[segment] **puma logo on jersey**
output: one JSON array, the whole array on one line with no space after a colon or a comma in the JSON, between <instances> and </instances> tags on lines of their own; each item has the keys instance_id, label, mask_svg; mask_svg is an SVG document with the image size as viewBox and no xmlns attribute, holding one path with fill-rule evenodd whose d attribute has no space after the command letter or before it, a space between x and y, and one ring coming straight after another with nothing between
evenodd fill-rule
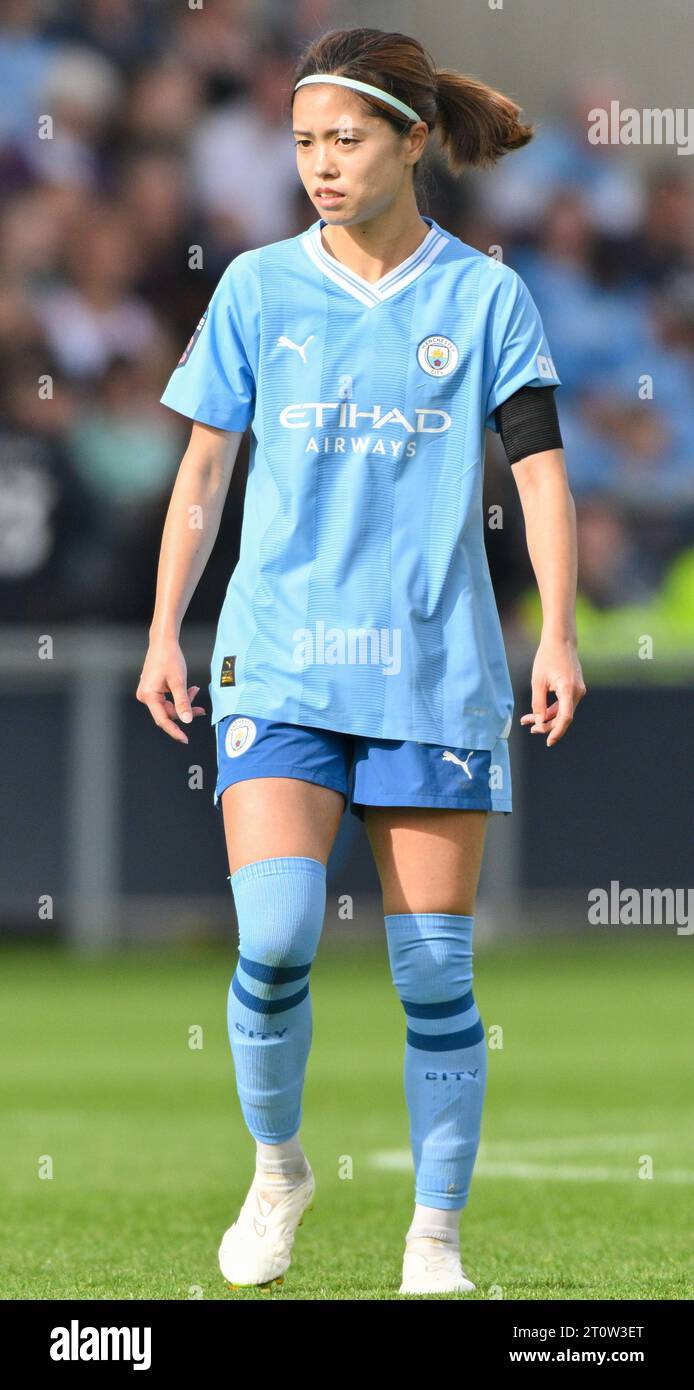
<instances>
[{"instance_id":1,"label":"puma logo on jersey","mask_svg":"<svg viewBox=\"0 0 694 1390\"><path fill-rule=\"evenodd\" d=\"M442 755L442 760L454 762L463 768L468 778L472 780L473 775L467 765L471 756L475 750L471 750L464 761L459 758L453 753L446 749Z\"/></svg>"},{"instance_id":2,"label":"puma logo on jersey","mask_svg":"<svg viewBox=\"0 0 694 1390\"><path fill-rule=\"evenodd\" d=\"M311 334L302 345L296 344L286 336L282 335L278 338L277 342L279 346L286 346L297 351L300 355L304 363L308 362L305 354L305 350L309 342L312 341L315 335Z\"/></svg>"}]
</instances>

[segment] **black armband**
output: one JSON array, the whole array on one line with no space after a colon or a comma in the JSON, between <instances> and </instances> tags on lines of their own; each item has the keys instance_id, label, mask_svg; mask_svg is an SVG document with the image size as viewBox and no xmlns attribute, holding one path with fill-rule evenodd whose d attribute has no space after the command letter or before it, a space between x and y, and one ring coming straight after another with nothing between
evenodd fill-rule
<instances>
[{"instance_id":1,"label":"black armband","mask_svg":"<svg viewBox=\"0 0 694 1390\"><path fill-rule=\"evenodd\" d=\"M556 386L537 387L524 385L495 410L495 421L510 464L514 464L526 456L547 450L563 447L554 393Z\"/></svg>"}]
</instances>

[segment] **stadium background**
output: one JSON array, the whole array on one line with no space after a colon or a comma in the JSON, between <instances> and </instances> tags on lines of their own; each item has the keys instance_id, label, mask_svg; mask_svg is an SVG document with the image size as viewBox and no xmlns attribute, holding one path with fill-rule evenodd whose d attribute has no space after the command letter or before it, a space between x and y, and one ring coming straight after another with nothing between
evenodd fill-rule
<instances>
[{"instance_id":1,"label":"stadium background","mask_svg":"<svg viewBox=\"0 0 694 1390\"><path fill-rule=\"evenodd\" d=\"M41 1121L70 1077L74 1103L61 1116L77 1160L79 1190L103 1194L117 1169L91 1148L78 1116L102 1110L105 1135L109 1075L118 1053L135 1089L145 1048L163 1085L177 1074L166 1044L166 983L188 1019L186 980L204 991L217 1055L208 1144L246 1143L232 1100L222 1012L236 944L220 813L213 808L214 750L208 722L196 720L188 749L166 740L133 697L146 648L162 522L190 427L157 400L225 265L242 250L300 232L317 217L298 180L288 118L291 71L300 46L325 28L364 23L416 33L438 61L479 76L513 95L540 130L533 143L488 172L453 179L434 153L422 209L480 250L499 245L535 295L563 384L557 398L579 530L579 651L589 692L569 733L551 753L516 722L528 707L538 611L515 483L496 436L487 435L485 502L503 504L504 526L486 537L517 697L512 743L514 815L491 822L477 910L477 967L492 1019L506 1007L522 1036L486 1123L518 1160L518 1146L554 1134L544 1177L525 1173L523 1195L585 1190L584 1159L596 1171L643 1122L670 1139L661 1239L690 1183L681 1100L691 1052L681 980L690 936L673 925L589 924L588 893L598 887L686 889L692 866L694 587L694 180L691 158L672 145L588 145L587 111L611 104L688 109L687 4L560 7L538 0L498 9L440 0L428 4L313 0L206 0L201 10L173 0L6 0L0 30L0 697L3 750L0 916L10 1027L6 1049L9 1189L28 1228L41 1219L17 1156L53 1147ZM326 1066L355 1086L354 1126L371 1093L389 1088L393 1121L406 1141L400 1083L401 1025L387 971L377 883L361 825L347 812L328 869L328 910L314 995L327 1040L311 1084L329 1109ZM238 551L248 440L240 451L217 544L182 628L189 680L206 690L214 624ZM630 1196L615 1197L609 1165L595 1182L609 1200L610 1239L628 1242ZM121 1030L141 1026L138 999L152 1031L120 1055ZM540 1052L550 1093L562 1091L564 1109L542 1110ZM215 1157L213 1185L228 1198L228 1161ZM497 1156L497 1184L511 1210L514 1186ZM662 1273L660 1298L682 1285L670 1235L674 1284ZM368 1035L377 999L386 1011L381 1038ZM561 1143L577 1171L557 1184ZM37 117L53 114L53 139L37 139ZM654 378L653 400L638 399L643 374ZM384 1048L383 1075L374 1073L371 1046ZM393 1159L405 1210L409 1178ZM53 398L41 398L36 381L49 374ZM365 1035L360 1053L349 1003ZM672 1089L657 1090L666 1060ZM147 947L134 964L124 945ZM352 970L355 995L339 996ZM59 1287L45 1270L42 1295Z\"/></svg>"}]
</instances>

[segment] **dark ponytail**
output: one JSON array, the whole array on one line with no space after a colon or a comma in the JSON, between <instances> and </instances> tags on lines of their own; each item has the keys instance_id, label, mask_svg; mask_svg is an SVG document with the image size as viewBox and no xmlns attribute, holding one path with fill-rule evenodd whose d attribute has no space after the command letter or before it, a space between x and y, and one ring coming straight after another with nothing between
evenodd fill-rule
<instances>
[{"instance_id":1,"label":"dark ponytail","mask_svg":"<svg viewBox=\"0 0 694 1390\"><path fill-rule=\"evenodd\" d=\"M465 166L490 167L507 152L525 146L533 136L535 127L521 123L518 118L520 108L509 98L475 78L444 68L435 71L439 115L438 126L441 143L453 172L460 172Z\"/></svg>"},{"instance_id":2,"label":"dark ponytail","mask_svg":"<svg viewBox=\"0 0 694 1390\"><path fill-rule=\"evenodd\" d=\"M533 136L536 127L519 122L519 106L509 98L475 78L448 68L438 69L419 41L405 34L360 27L329 32L311 43L300 58L294 77L294 85L303 77L322 72L354 78L380 87L410 105L431 130L436 129L449 166L455 174L467 167L492 167L506 152L525 146ZM413 123L376 97L353 91L372 113L389 121L403 135ZM421 161L415 167L415 177Z\"/></svg>"}]
</instances>

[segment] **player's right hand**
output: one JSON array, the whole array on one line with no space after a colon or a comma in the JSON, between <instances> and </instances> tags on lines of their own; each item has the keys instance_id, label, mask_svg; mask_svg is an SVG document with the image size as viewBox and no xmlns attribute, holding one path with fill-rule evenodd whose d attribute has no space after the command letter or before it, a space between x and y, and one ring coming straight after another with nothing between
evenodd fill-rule
<instances>
[{"instance_id":1,"label":"player's right hand","mask_svg":"<svg viewBox=\"0 0 694 1390\"><path fill-rule=\"evenodd\" d=\"M192 706L192 698L198 693L200 686L186 687L187 674L185 660L179 644L175 639L157 639L150 642L136 693L137 700L147 705L154 722L175 740L188 744L188 738L173 720L177 718L190 724L195 716L205 714L206 710L201 706Z\"/></svg>"}]
</instances>

